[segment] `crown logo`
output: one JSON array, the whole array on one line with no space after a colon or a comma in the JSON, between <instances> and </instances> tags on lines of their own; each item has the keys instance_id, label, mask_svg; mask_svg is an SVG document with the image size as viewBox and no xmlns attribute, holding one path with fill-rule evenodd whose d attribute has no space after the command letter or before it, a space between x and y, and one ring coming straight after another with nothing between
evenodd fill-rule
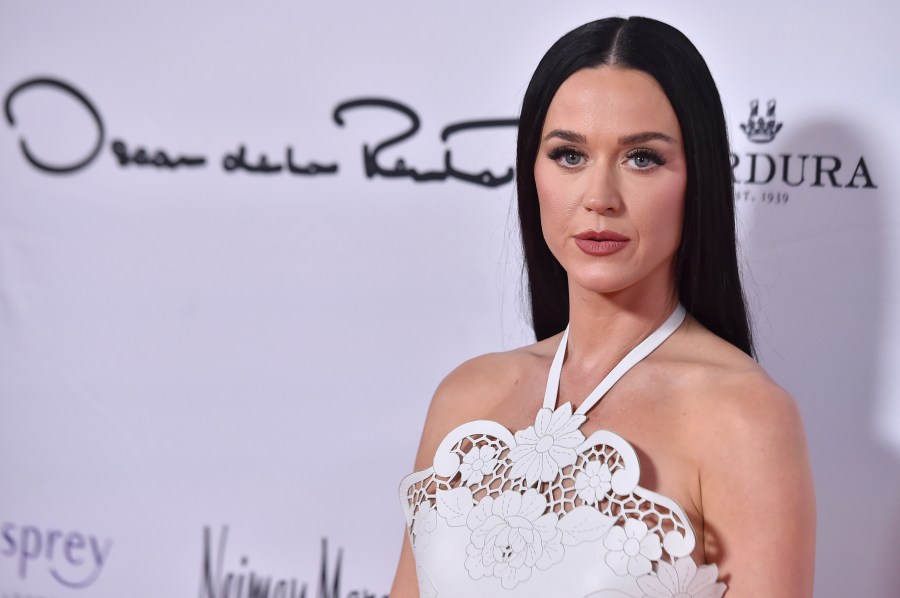
<instances>
[{"instance_id":1,"label":"crown logo","mask_svg":"<svg viewBox=\"0 0 900 598\"><path fill-rule=\"evenodd\" d=\"M740 127L745 133L750 141L757 143L767 143L773 140L782 127L782 123L776 121L775 113L776 103L775 99L768 100L767 104L765 117L759 115L759 103L757 99L750 101L750 114L746 123L741 123Z\"/></svg>"}]
</instances>

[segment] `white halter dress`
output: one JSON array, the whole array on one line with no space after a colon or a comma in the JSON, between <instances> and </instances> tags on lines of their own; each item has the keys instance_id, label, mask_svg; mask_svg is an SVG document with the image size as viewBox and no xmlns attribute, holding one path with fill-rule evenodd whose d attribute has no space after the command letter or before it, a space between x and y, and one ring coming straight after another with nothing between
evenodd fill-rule
<instances>
[{"instance_id":1,"label":"white halter dress","mask_svg":"<svg viewBox=\"0 0 900 598\"><path fill-rule=\"evenodd\" d=\"M653 351L677 329L686 315L680 304L663 325L632 350L600 383L574 414L570 402L556 407L560 374L566 351L568 328L563 336L550 369L543 406L538 413L534 425L514 433L495 421L471 421L450 432L436 449L432 468L410 474L401 482L400 493L414 555L421 598L719 598L726 592L715 565L696 566L691 556L696 539L687 515L674 500L639 487L640 467L635 451L623 438L609 431L599 430L586 439L579 429L586 419L586 414L629 369Z\"/></svg>"}]
</instances>

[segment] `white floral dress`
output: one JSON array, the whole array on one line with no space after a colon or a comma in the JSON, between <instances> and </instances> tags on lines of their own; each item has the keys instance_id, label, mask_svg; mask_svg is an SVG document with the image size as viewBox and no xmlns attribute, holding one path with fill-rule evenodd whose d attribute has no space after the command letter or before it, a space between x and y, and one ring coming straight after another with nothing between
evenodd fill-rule
<instances>
[{"instance_id":1,"label":"white floral dress","mask_svg":"<svg viewBox=\"0 0 900 598\"><path fill-rule=\"evenodd\" d=\"M587 413L628 370L665 341L678 327L686 315L680 304L666 322L632 351L602 381L574 414L570 402L556 407L560 374L569 330L564 334L550 370L543 408L539 410L534 425L514 433L496 422L483 420L466 423L448 434L436 451L432 467L409 475L401 482L400 493L415 558L420 597L611 598L721 598L727 587L717 579L716 565L697 566L690 556L695 546L695 536L685 512L674 500L639 487L639 463L634 449L617 434L600 430L586 439L580 430Z\"/></svg>"}]
</instances>

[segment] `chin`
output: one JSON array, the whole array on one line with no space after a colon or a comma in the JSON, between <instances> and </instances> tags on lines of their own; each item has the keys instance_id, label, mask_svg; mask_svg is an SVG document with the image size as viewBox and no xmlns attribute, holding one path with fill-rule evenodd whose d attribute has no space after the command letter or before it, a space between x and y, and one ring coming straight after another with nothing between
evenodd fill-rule
<instances>
[{"instance_id":1,"label":"chin","mask_svg":"<svg viewBox=\"0 0 900 598\"><path fill-rule=\"evenodd\" d=\"M574 286L593 293L604 294L617 293L632 287L637 281L630 277L616 276L609 273L596 274L578 273L575 274L569 273L570 288Z\"/></svg>"},{"instance_id":2,"label":"chin","mask_svg":"<svg viewBox=\"0 0 900 598\"><path fill-rule=\"evenodd\" d=\"M593 293L606 295L620 293L631 290L639 293L642 297L646 297L650 294L662 296L673 293L674 287L674 266L671 262L666 266L661 265L648 271L635 265L619 267L589 268L577 268L567 271L569 280L570 293L577 288Z\"/></svg>"}]
</instances>

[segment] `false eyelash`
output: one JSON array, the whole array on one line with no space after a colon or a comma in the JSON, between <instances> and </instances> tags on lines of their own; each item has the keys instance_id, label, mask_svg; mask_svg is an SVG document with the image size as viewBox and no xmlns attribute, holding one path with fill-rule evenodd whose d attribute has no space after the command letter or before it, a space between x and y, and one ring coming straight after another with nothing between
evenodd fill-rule
<instances>
[{"instance_id":1,"label":"false eyelash","mask_svg":"<svg viewBox=\"0 0 900 598\"><path fill-rule=\"evenodd\" d=\"M666 164L665 158L655 151L648 148L637 148L628 152L626 156L629 160L636 157L647 158L659 166Z\"/></svg>"},{"instance_id":2,"label":"false eyelash","mask_svg":"<svg viewBox=\"0 0 900 598\"><path fill-rule=\"evenodd\" d=\"M558 146L548 151L547 156L550 159L556 161L566 155L571 154L579 156L583 158L585 153L575 148L567 146Z\"/></svg>"}]
</instances>

